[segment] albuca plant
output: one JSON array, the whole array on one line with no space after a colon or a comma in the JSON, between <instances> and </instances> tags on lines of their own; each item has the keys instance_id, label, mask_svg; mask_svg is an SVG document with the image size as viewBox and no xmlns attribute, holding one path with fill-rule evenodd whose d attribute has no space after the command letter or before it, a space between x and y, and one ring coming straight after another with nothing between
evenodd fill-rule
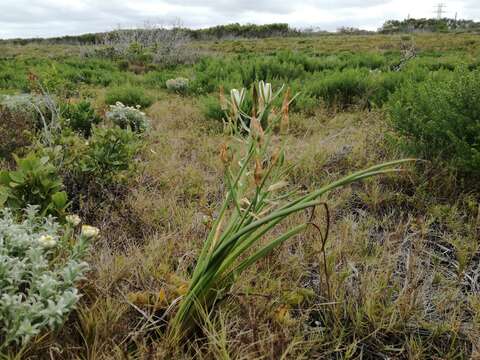
<instances>
[{"instance_id":1,"label":"albuca plant","mask_svg":"<svg viewBox=\"0 0 480 360\"><path fill-rule=\"evenodd\" d=\"M221 158L225 166L225 182L228 188L224 201L207 237L197 261L190 283L188 291L181 300L177 311L171 322L170 335L177 341L188 336L201 321L203 313L209 313L214 309L217 299L224 297L239 276L243 271L289 239L305 231L310 223L306 221L286 230L274 239L269 239L266 243L261 241L288 217L296 213L319 206L322 202L321 196L336 188L376 175L399 171L394 167L410 160L398 160L374 166L347 176L306 194L289 187L285 180L287 171L284 159L284 145L280 136L275 135L275 129L287 130L289 107L292 101L288 90L284 96L282 108L278 111L272 108L272 102L281 94L282 89L273 94L270 84L260 82L253 86L253 114L249 115L241 111L242 103L247 95L245 90L232 90L231 100L222 99L227 109L226 113L230 124L229 129L234 141L229 145L223 145L221 149ZM248 127L245 119L249 120Z\"/></svg>"},{"instance_id":2,"label":"albuca plant","mask_svg":"<svg viewBox=\"0 0 480 360\"><path fill-rule=\"evenodd\" d=\"M129 128L134 131L140 133L145 131L148 129L149 125L148 119L145 113L141 111L139 107L135 107L125 106L122 102L118 102L114 105L110 105L110 109L107 113L107 118L113 122L116 125L123 129Z\"/></svg>"},{"instance_id":3,"label":"albuca plant","mask_svg":"<svg viewBox=\"0 0 480 360\"><path fill-rule=\"evenodd\" d=\"M91 232L74 236L74 227L78 222L76 217L63 228L50 217L39 216L37 207L28 207L25 211L25 219L20 223L9 209L0 210L0 350L12 344L23 345L46 329L55 329L62 325L80 297L75 285L83 276L88 267L82 259L88 247L89 240L92 236Z\"/></svg>"}]
</instances>

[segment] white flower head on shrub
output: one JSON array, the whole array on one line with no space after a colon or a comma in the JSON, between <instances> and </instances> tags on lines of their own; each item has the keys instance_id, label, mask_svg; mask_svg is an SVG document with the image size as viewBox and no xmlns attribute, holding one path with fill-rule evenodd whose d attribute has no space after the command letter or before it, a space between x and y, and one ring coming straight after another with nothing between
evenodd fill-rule
<instances>
[{"instance_id":1,"label":"white flower head on shrub","mask_svg":"<svg viewBox=\"0 0 480 360\"><path fill-rule=\"evenodd\" d=\"M44 247L47 248L54 248L57 243L57 242L53 236L49 235L42 235L38 240L39 244Z\"/></svg>"},{"instance_id":2,"label":"white flower head on shrub","mask_svg":"<svg viewBox=\"0 0 480 360\"><path fill-rule=\"evenodd\" d=\"M189 79L181 77L179 77L174 79L170 79L166 81L166 86L168 90L179 93L185 93L188 88L189 83Z\"/></svg>"},{"instance_id":3,"label":"white flower head on shrub","mask_svg":"<svg viewBox=\"0 0 480 360\"><path fill-rule=\"evenodd\" d=\"M73 243L68 239L63 238L63 228L55 222L52 217L39 217L36 207L30 207L25 210L24 220L20 221L7 209L0 210L0 350L12 344L23 345L46 329L55 329L62 325L80 297L75 285L83 276L88 267L86 263L80 260L87 250L87 239L81 236Z\"/></svg>"},{"instance_id":4,"label":"white flower head on shrub","mask_svg":"<svg viewBox=\"0 0 480 360\"><path fill-rule=\"evenodd\" d=\"M70 215L66 216L66 219L67 223L68 223L74 227L78 226L81 222L81 218L77 215L75 214Z\"/></svg>"},{"instance_id":5,"label":"white flower head on shrub","mask_svg":"<svg viewBox=\"0 0 480 360\"><path fill-rule=\"evenodd\" d=\"M108 119L112 121L116 125L124 129L129 128L134 131L139 133L143 132L147 130L149 126L149 122L147 117L145 113L141 111L139 106L135 107L126 106L120 102L117 102L115 105L111 105L109 110L106 115Z\"/></svg>"},{"instance_id":6,"label":"white flower head on shrub","mask_svg":"<svg viewBox=\"0 0 480 360\"><path fill-rule=\"evenodd\" d=\"M87 238L94 238L98 236L99 234L99 229L95 227L88 225L83 225L81 231L81 235Z\"/></svg>"}]
</instances>

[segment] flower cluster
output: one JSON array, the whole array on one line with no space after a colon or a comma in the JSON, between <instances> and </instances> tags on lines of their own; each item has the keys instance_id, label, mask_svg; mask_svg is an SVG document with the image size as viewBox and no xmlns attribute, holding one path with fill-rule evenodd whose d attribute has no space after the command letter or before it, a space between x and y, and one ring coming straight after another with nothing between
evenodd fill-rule
<instances>
[{"instance_id":1,"label":"flower cluster","mask_svg":"<svg viewBox=\"0 0 480 360\"><path fill-rule=\"evenodd\" d=\"M106 115L108 119L112 121L116 125L123 129L129 128L133 131L141 133L147 130L149 126L148 118L145 113L141 111L139 106L135 107L127 106L120 102L118 102L114 105L111 105L109 110Z\"/></svg>"},{"instance_id":2,"label":"flower cluster","mask_svg":"<svg viewBox=\"0 0 480 360\"><path fill-rule=\"evenodd\" d=\"M37 207L28 207L25 211L25 220L19 222L9 209L0 210L0 349L11 344L24 344L47 328L54 329L60 326L74 307L80 296L75 285L83 276L88 266L81 259L87 248L89 238L98 235L98 228L87 228L76 240L72 242L70 227L63 228L50 217L39 217ZM79 223L77 216L70 216L72 224Z\"/></svg>"}]
</instances>

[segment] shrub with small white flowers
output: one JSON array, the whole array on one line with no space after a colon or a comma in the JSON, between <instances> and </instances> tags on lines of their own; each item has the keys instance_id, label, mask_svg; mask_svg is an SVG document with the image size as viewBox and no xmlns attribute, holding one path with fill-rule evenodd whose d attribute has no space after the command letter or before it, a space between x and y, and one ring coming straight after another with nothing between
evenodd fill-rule
<instances>
[{"instance_id":1,"label":"shrub with small white flowers","mask_svg":"<svg viewBox=\"0 0 480 360\"><path fill-rule=\"evenodd\" d=\"M189 79L181 77L179 77L174 79L170 79L166 81L166 86L168 90L182 94L185 94L188 88L189 83Z\"/></svg>"},{"instance_id":2,"label":"shrub with small white flowers","mask_svg":"<svg viewBox=\"0 0 480 360\"><path fill-rule=\"evenodd\" d=\"M148 119L145 113L141 111L139 106L135 107L127 106L120 102L118 102L114 105L111 105L109 110L106 115L108 119L112 121L116 125L123 129L129 128L133 131L140 133L145 131L148 129L149 125Z\"/></svg>"},{"instance_id":3,"label":"shrub with small white flowers","mask_svg":"<svg viewBox=\"0 0 480 360\"><path fill-rule=\"evenodd\" d=\"M18 221L9 209L0 210L0 350L11 345L23 345L46 329L55 329L62 325L81 296L75 285L83 276L88 267L82 259L86 252L91 234L98 235L98 231L91 230L89 234L81 234L74 238L75 230L71 223L62 228L52 217L39 217L37 208L30 206L25 211L24 220ZM72 222L77 223L78 217L72 217Z\"/></svg>"}]
</instances>

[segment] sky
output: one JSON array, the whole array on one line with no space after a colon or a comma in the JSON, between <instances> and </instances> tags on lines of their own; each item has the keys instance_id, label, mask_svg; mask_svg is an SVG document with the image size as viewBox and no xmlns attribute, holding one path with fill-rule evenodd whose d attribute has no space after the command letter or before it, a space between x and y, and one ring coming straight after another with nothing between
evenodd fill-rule
<instances>
[{"instance_id":1,"label":"sky","mask_svg":"<svg viewBox=\"0 0 480 360\"><path fill-rule=\"evenodd\" d=\"M277 22L287 23L296 28L316 27L324 30L333 31L343 26L356 27L369 30L376 30L387 19L403 19L409 17L434 17L434 10L439 1L406 0L261 0L73 0L0 0L0 38L13 38L48 37L106 31L120 27L125 28L138 27L145 23L166 25L179 23L186 27L199 28L230 23L250 23L263 24ZM452 1L442 0L446 4L443 16L463 18L480 21L480 0L456 0Z\"/></svg>"}]
</instances>

